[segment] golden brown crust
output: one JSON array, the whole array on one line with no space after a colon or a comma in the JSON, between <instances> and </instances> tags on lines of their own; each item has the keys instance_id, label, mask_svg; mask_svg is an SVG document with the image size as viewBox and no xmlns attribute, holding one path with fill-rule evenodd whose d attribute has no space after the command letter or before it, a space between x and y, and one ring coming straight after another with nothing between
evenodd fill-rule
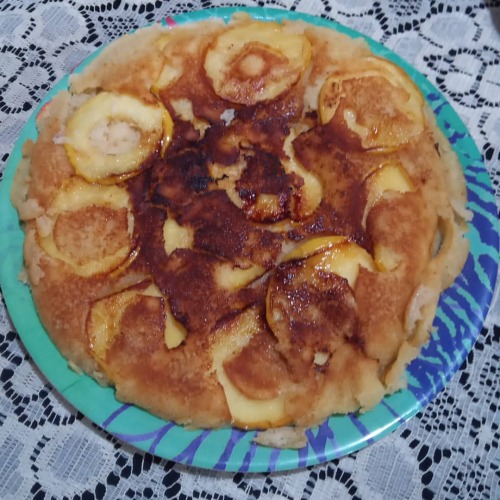
<instances>
[{"instance_id":1,"label":"golden brown crust","mask_svg":"<svg viewBox=\"0 0 500 500\"><path fill-rule=\"evenodd\" d=\"M149 28L119 38L103 49L98 59L86 66L82 72L73 74L70 79L71 90L76 93L87 93L98 90L105 90L134 95L148 102L156 102L151 94L150 87L157 77L162 67L161 50L157 43L160 37L164 35L164 30L158 25L154 25ZM134 68L132 72L129 68Z\"/></svg>"},{"instance_id":2,"label":"golden brown crust","mask_svg":"<svg viewBox=\"0 0 500 500\"><path fill-rule=\"evenodd\" d=\"M57 188L61 186L65 180L75 173L67 157L63 145L53 138L60 137L69 109L69 101L70 97L68 93L62 92L43 108L37 118L37 126L39 130L39 135L30 152L30 171L31 181L29 185L28 198L36 199L43 208L47 209Z\"/></svg>"},{"instance_id":3,"label":"golden brown crust","mask_svg":"<svg viewBox=\"0 0 500 500\"><path fill-rule=\"evenodd\" d=\"M113 43L81 73L72 76L70 91L59 94L38 116L39 139L27 150L11 195L26 229L24 257L35 302L43 325L65 358L103 383L115 385L118 399L136 404L164 418L195 427L313 425L332 414L370 409L386 394L401 388L404 368L428 339L440 292L458 276L467 255L465 182L457 159L431 116L405 108L405 95L420 98L398 70L372 56L365 43L303 23L286 22L278 31L275 48L254 41L227 63L233 79L216 83L206 54L229 42L221 36L252 22L242 16L227 27L216 21L170 29L154 26ZM112 95L126 94L164 109L162 142L140 167L92 183L81 180L65 150L67 121L81 103L105 91ZM290 35L304 52L280 83L277 71L266 81L267 63L274 58L284 61L279 44ZM231 68L254 72L266 99L240 94L241 78ZM300 435L287 429L283 435L261 436L262 442L294 446L304 443ZM133 132L115 127L109 134L114 144L126 145ZM331 103L336 91L330 76L341 79L349 98ZM377 120L385 121L389 142L383 143L368 129L377 129ZM375 76L357 75L369 56ZM101 117L101 131L117 118ZM382 89L386 92L375 107L373 96ZM387 126L387 113L395 119Z\"/></svg>"}]
</instances>

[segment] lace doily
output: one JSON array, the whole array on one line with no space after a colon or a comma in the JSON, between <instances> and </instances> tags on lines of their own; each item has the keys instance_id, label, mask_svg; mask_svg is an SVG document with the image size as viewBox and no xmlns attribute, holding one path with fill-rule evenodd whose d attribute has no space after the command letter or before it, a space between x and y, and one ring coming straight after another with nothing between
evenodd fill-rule
<instances>
[{"instance_id":1,"label":"lace doily","mask_svg":"<svg viewBox=\"0 0 500 500\"><path fill-rule=\"evenodd\" d=\"M41 498L175 498L179 499L336 498L385 499L408 498L498 498L500 494L500 468L498 403L500 394L498 371L500 356L500 299L498 287L482 332L461 369L443 391L421 413L382 440L350 456L317 466L293 472L249 475L211 472L179 465L136 450L107 434L70 407L50 385L31 361L10 322L4 303L0 307L0 499ZM289 9L326 17L366 34L402 56L441 90L465 123L485 159L500 205L500 2L401 0L342 0L246 1L239 4ZM160 2L104 1L82 2L77 0L32 2L5 0L0 5L0 156L2 172L16 139L35 106L58 80L98 47L128 31L170 15L203 8L234 5L224 1Z\"/></svg>"}]
</instances>

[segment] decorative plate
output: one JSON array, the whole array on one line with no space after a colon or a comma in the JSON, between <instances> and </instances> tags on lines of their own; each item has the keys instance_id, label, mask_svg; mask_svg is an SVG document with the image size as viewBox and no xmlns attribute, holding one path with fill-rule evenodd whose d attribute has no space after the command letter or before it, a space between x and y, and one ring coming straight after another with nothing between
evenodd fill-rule
<instances>
[{"instance_id":1,"label":"decorative plate","mask_svg":"<svg viewBox=\"0 0 500 500\"><path fill-rule=\"evenodd\" d=\"M69 87L67 76L52 89L26 124L9 158L0 188L0 281L4 297L13 322L29 353L50 382L71 404L99 426L118 438L155 455L178 462L214 470L260 472L293 469L317 464L349 454L382 438L425 407L441 390L459 368L471 349L480 331L491 301L498 264L498 223L492 186L478 149L463 123L439 91L420 74L395 54L378 43L334 22L295 12L256 8L222 8L188 13L165 19L162 24L172 25L198 21L213 17L229 20L236 11L243 11L260 20L301 20L338 31L353 38L364 37L374 53L391 60L406 70L420 88L436 115L439 124L458 155L467 181L469 209L473 215L469 230L470 253L462 273L451 287L442 294L434 324L435 330L429 343L408 367L408 388L385 398L373 410L361 415L333 416L319 426L307 431L308 445L300 450L282 450L259 446L252 442L255 432L227 428L219 430L187 430L171 422L164 421L136 407L120 403L115 398L113 389L100 387L92 378L73 372L51 341L39 321L28 286L17 280L22 264L23 233L9 196L14 172L22 156L22 147L25 141L37 137L35 118L42 106L58 92ZM74 70L80 71L100 52L97 51Z\"/></svg>"}]
</instances>

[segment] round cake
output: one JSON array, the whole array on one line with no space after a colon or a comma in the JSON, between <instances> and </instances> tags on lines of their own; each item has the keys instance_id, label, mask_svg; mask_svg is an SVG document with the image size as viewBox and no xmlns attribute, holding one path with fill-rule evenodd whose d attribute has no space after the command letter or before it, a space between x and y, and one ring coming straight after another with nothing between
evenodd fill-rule
<instances>
[{"instance_id":1,"label":"round cake","mask_svg":"<svg viewBox=\"0 0 500 500\"><path fill-rule=\"evenodd\" d=\"M406 386L405 368L429 339L440 293L456 279L468 255L465 181L461 167L419 89L399 66L372 53L365 41L299 21L265 22L240 14L227 23L216 19L171 27L156 24L115 40L82 70L71 75L68 89L57 94L37 115L38 139L25 144L11 194L25 232L25 272L42 325L72 367L116 388L116 397L190 429L230 426L260 430L258 443L283 447L304 446L303 430L335 414L369 410L385 396Z\"/></svg>"}]
</instances>

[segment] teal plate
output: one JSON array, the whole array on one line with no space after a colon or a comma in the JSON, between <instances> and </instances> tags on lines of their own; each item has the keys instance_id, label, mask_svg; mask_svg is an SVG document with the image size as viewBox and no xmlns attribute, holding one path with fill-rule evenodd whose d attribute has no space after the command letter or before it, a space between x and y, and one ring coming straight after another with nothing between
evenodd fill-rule
<instances>
[{"instance_id":1,"label":"teal plate","mask_svg":"<svg viewBox=\"0 0 500 500\"><path fill-rule=\"evenodd\" d=\"M307 445L301 450L283 450L259 446L252 442L255 432L227 428L219 430L189 430L158 418L134 406L123 404L116 400L113 389L101 387L90 378L73 372L51 341L39 321L29 289L17 280L22 266L23 233L9 197L14 172L21 158L22 146L26 140L37 138L35 118L38 111L59 91L68 88L68 76L59 82L49 93L26 124L9 158L0 188L0 281L4 297L13 322L29 353L53 386L75 407L100 427L122 440L152 454L181 463L214 470L261 472L293 469L313 465L344 456L382 438L425 407L443 388L463 362L478 336L491 301L498 267L498 222L492 186L478 150L466 127L440 92L419 73L388 49L356 32L337 23L299 13L272 9L248 8L222 8L188 13L165 19L162 24L173 25L199 21L214 17L228 21L235 12L243 10L255 18L263 20L301 20L343 33L353 38L363 37L374 52L391 60L406 70L420 88L436 115L439 125L453 146L461 162L468 186L468 207L472 214L469 233L470 253L462 273L442 295L435 320L435 331L429 343L407 369L409 383L407 388L387 397L372 410L362 415L333 416L320 425L307 431ZM79 72L97 55L98 51L74 70Z\"/></svg>"}]
</instances>

